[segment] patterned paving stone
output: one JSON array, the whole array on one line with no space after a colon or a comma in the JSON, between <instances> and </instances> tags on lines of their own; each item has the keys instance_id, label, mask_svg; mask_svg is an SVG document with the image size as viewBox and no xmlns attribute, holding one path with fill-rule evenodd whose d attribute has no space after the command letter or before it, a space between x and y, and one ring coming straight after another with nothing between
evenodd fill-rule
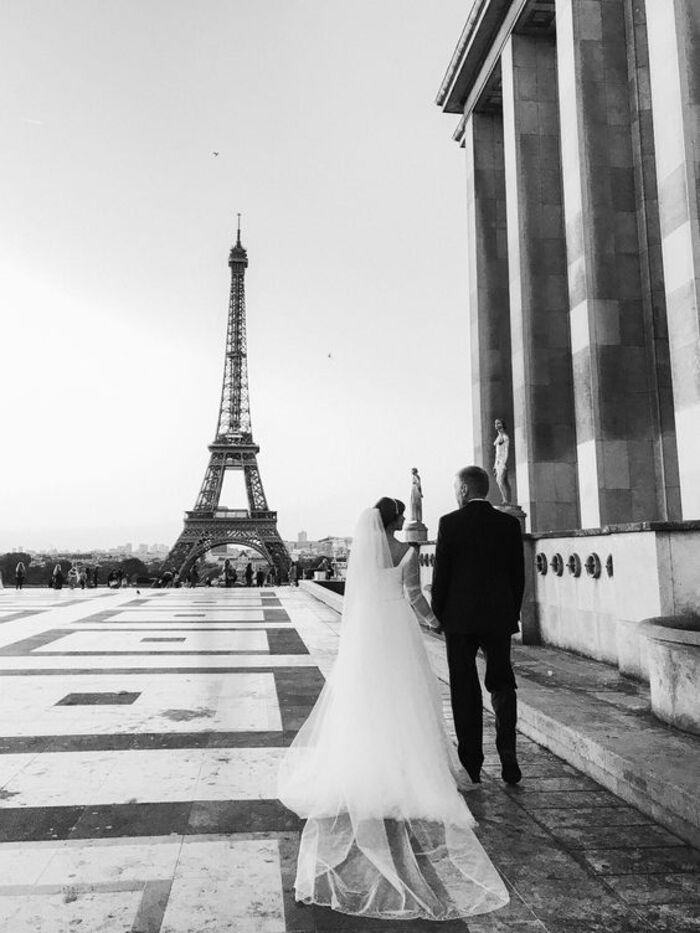
<instances>
[{"instance_id":1,"label":"patterned paving stone","mask_svg":"<svg viewBox=\"0 0 700 933\"><path fill-rule=\"evenodd\" d=\"M698 930L700 903L700 855L686 844L531 740L519 742L524 782L514 789L502 784L491 717L486 716L486 757L481 784L465 794L478 823L477 833L510 887L512 901L498 913L450 923L368 921L294 903L293 889L300 821L274 798L277 761L316 702L337 647L338 618L298 590L233 591L176 590L71 601L70 617L56 615L52 600L14 622L10 637L0 641L0 688L7 699L0 745L0 928L16 933L46 933L77 928L115 933L194 933L206 929L247 933L513 933L619 933ZM601 703L621 702L627 695L604 670L600 675ZM447 686L440 685L449 717ZM565 662L557 677L566 684Z\"/></svg>"}]
</instances>

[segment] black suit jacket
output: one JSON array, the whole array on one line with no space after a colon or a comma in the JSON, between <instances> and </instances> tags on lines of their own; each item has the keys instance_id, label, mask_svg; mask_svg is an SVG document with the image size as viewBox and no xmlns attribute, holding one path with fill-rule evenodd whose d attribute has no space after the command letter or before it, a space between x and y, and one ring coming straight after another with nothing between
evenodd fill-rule
<instances>
[{"instance_id":1,"label":"black suit jacket","mask_svg":"<svg viewBox=\"0 0 700 933\"><path fill-rule=\"evenodd\" d=\"M446 632L486 635L511 634L519 630L518 623L524 588L524 563L521 528L518 520L494 508L486 500L468 502L464 507L442 517L439 524L431 596L432 608Z\"/></svg>"}]
</instances>

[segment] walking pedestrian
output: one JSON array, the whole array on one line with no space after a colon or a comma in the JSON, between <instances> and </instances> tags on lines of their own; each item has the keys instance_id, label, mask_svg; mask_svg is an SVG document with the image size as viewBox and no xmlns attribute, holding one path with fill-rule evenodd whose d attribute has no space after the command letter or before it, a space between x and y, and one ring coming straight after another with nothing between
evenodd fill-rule
<instances>
[{"instance_id":1,"label":"walking pedestrian","mask_svg":"<svg viewBox=\"0 0 700 933\"><path fill-rule=\"evenodd\" d=\"M263 587L265 580L265 571L261 568L256 571L256 583L257 587Z\"/></svg>"},{"instance_id":2,"label":"walking pedestrian","mask_svg":"<svg viewBox=\"0 0 700 933\"><path fill-rule=\"evenodd\" d=\"M227 558L224 562L224 581L225 587L229 588L234 586L237 579L237 573L230 560Z\"/></svg>"},{"instance_id":3,"label":"walking pedestrian","mask_svg":"<svg viewBox=\"0 0 700 933\"><path fill-rule=\"evenodd\" d=\"M64 581L64 575L60 563L55 565L52 576L53 588L58 590L62 589Z\"/></svg>"},{"instance_id":4,"label":"walking pedestrian","mask_svg":"<svg viewBox=\"0 0 700 933\"><path fill-rule=\"evenodd\" d=\"M16 590L22 590L24 582L26 575L26 569L25 564L21 561L19 561L16 566L15 571L15 580Z\"/></svg>"},{"instance_id":5,"label":"walking pedestrian","mask_svg":"<svg viewBox=\"0 0 700 933\"><path fill-rule=\"evenodd\" d=\"M252 563L248 562L244 571L245 583L246 587L251 587L253 580L253 570Z\"/></svg>"}]
</instances>

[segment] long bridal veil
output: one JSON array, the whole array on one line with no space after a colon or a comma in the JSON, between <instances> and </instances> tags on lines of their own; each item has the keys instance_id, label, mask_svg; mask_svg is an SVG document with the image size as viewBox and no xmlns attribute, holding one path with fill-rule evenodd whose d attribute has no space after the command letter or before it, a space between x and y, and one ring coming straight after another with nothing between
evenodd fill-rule
<instances>
[{"instance_id":1,"label":"long bridal veil","mask_svg":"<svg viewBox=\"0 0 700 933\"><path fill-rule=\"evenodd\" d=\"M402 565L394 567L378 510L369 508L362 514L352 543L337 660L317 703L286 754L280 770L278 793L283 803L307 820L301 837L295 893L299 901L326 905L345 913L391 919L425 918L443 921L493 910L509 902L506 888L472 830L474 820L456 787L452 754L443 724L441 701L416 618L403 596Z\"/></svg>"}]
</instances>

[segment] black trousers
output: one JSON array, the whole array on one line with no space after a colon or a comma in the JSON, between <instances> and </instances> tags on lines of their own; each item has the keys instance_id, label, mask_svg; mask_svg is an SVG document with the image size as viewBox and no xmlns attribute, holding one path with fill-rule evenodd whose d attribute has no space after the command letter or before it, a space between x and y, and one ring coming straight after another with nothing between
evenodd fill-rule
<instances>
[{"instance_id":1,"label":"black trousers","mask_svg":"<svg viewBox=\"0 0 700 933\"><path fill-rule=\"evenodd\" d=\"M451 702L458 743L458 756L467 770L480 769L483 762L483 700L476 664L477 651L481 648L486 661L485 687L491 696L496 726L496 746L502 762L515 760L516 750L516 724L517 716L516 683L510 659L511 635L485 635L445 632L450 679Z\"/></svg>"}]
</instances>

